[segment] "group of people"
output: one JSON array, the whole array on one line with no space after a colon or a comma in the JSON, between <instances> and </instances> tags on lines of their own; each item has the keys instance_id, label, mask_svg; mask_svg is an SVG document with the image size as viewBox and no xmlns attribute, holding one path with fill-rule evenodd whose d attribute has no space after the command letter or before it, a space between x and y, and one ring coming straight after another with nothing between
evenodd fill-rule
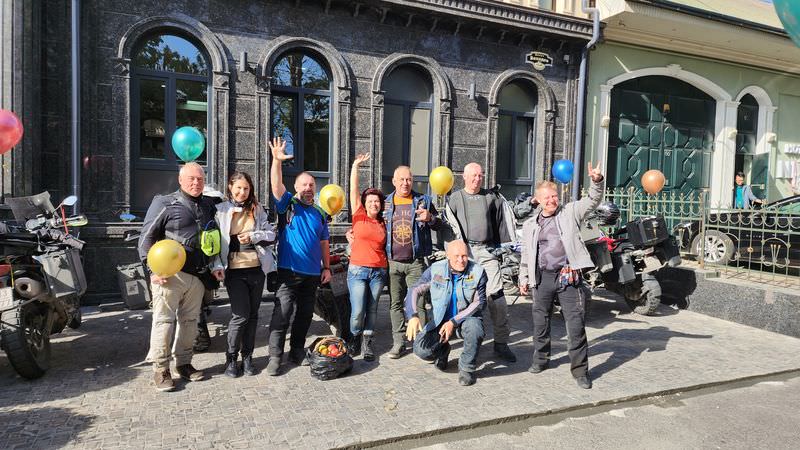
<instances>
[{"instance_id":1,"label":"group of people","mask_svg":"<svg viewBox=\"0 0 800 450\"><path fill-rule=\"evenodd\" d=\"M259 307L266 279L276 275L276 298L269 327L267 375L281 375L286 336L291 322L288 362L307 366L305 340L313 315L317 287L331 280L329 215L314 203L316 188L314 176L303 171L294 180L294 194L283 183L283 162L293 157L285 153L286 143L278 137L271 142L270 188L279 221L275 230L256 197L251 176L237 171L229 177L225 201L216 204L203 194L204 178L202 166L187 162L179 171L179 191L154 199L146 215L139 243L139 255L145 265L149 248L160 239L174 239L183 244L188 256L182 270L168 279L152 274L153 315L148 362L153 363L155 388L164 392L175 389L169 362L174 359L178 376L188 381L200 381L206 377L190 363L203 296L209 283L224 282L229 295L232 316L228 327L225 374L232 377L259 373L253 361ZM352 226L346 235L351 247L347 278L351 307L349 352L368 361L376 359L374 341L379 296L388 283L392 341L388 357L396 360L406 354L408 341L415 354L441 370L447 369L452 338L463 338L463 350L458 363L460 385L474 385L478 351L485 337L483 314L491 315L495 356L510 364L517 360L509 346L510 328L497 248L512 239L502 198L483 187L484 175L481 165L469 162L463 169L464 188L451 194L444 212L438 212L430 195L413 191L413 175L409 166L396 167L391 180L395 190L388 195L375 188L359 189L359 167L370 159L368 155L358 155L353 162L349 192ZM532 201L539 206L524 226L519 288L523 294L533 291L534 355L530 371L537 374L546 368L550 357L550 319L554 300L559 300L567 325L572 373L580 387L590 388L581 270L593 265L579 234L579 224L600 203L603 194L602 173L590 164L588 174L593 182L587 198L560 206L557 186L549 181L538 183ZM221 235L220 251L212 256L200 250L200 235L212 225ZM434 249L435 232L447 234L446 259L428 264ZM269 246L277 244L277 262Z\"/></svg>"}]
</instances>

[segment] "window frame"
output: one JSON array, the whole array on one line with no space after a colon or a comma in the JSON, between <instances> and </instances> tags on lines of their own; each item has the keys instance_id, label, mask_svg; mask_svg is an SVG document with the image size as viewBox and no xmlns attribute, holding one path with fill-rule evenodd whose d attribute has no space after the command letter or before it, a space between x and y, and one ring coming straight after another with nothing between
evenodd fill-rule
<instances>
[{"instance_id":1,"label":"window frame","mask_svg":"<svg viewBox=\"0 0 800 450\"><path fill-rule=\"evenodd\" d=\"M497 175L496 182L502 186L530 186L529 192L533 193L535 182L535 159L536 137L536 123L537 115L536 111L523 113L518 111L507 110L500 108L498 110L498 133L496 153L499 154L499 145L500 141L499 130L499 124L501 116L506 116L511 118L511 128L510 132L511 140L511 153L508 158L509 166L513 165L517 155L517 148L514 144L518 119L523 118L531 125L527 138L526 150L528 153L529 158L528 170L529 176L521 178L502 178L500 168L496 166ZM509 167L506 173L511 173L511 167ZM497 157L495 157L495 164L497 164Z\"/></svg>"},{"instance_id":2,"label":"window frame","mask_svg":"<svg viewBox=\"0 0 800 450\"><path fill-rule=\"evenodd\" d=\"M283 173L288 177L294 177L303 172L309 173L316 179L323 178L333 182L334 124L334 110L333 103L334 79L327 59L317 53L305 48L292 48L285 51L276 59L269 73L272 74L279 63L291 53L300 53L304 56L312 59L325 71L329 81L329 89L327 90L288 86L270 83L269 128L270 139L276 137L274 127L275 97L288 97L294 99L294 112L293 125L297 131L295 138L293 158L288 162L284 162ZM328 171L305 170L305 111L300 115L300 105L304 105L305 95L314 95L328 98Z\"/></svg>"},{"instance_id":3,"label":"window frame","mask_svg":"<svg viewBox=\"0 0 800 450\"><path fill-rule=\"evenodd\" d=\"M177 128L177 104L176 97L178 80L201 82L206 83L206 134L211 130L213 97L212 80L213 70L209 53L192 37L176 31L167 29L160 29L139 38L132 53L134 57L140 52L145 42L155 36L173 36L189 41L206 60L207 75L200 75L143 68L131 64L130 89L130 146L130 186L131 192L136 192L136 173L138 169L168 171L175 171L181 163L172 148L171 137ZM141 83L144 80L165 82L164 99L164 159L141 158L140 122L141 118ZM213 147L210 136L206 136L205 163L198 162L207 174L212 160ZM138 205L131 205L132 210L139 211Z\"/></svg>"},{"instance_id":4,"label":"window frame","mask_svg":"<svg viewBox=\"0 0 800 450\"><path fill-rule=\"evenodd\" d=\"M433 128L433 102L418 102L392 99L387 97L384 101L385 105L399 106L403 108L403 137L401 161L401 165L405 165L410 167L411 163L411 109L423 109L429 111L428 154L428 158L427 163L429 172L433 169L432 164ZM429 173L423 175L413 174L412 178L414 183L426 183L427 187L426 191L429 193L430 189L429 183ZM384 182L393 180L393 171L387 173L383 173L382 177ZM382 125L385 129L385 116Z\"/></svg>"}]
</instances>

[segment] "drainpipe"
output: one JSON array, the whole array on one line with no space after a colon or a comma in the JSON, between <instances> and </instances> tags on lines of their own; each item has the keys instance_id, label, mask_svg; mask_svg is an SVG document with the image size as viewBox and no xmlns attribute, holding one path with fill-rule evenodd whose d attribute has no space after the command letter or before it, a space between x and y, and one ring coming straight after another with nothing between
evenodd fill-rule
<instances>
[{"instance_id":1,"label":"drainpipe","mask_svg":"<svg viewBox=\"0 0 800 450\"><path fill-rule=\"evenodd\" d=\"M572 201L578 198L580 178L582 163L582 153L584 142L584 127L585 111L587 67L589 52L599 39L600 33L600 26L599 9L594 6L595 2L591 2L592 6L589 6L589 0L582 0L581 6L584 14L591 14L593 25L593 30L591 39L582 50L581 60L579 70L579 79L577 105L577 117L575 135L575 148L573 160L574 167L572 185Z\"/></svg>"},{"instance_id":2,"label":"drainpipe","mask_svg":"<svg viewBox=\"0 0 800 450\"><path fill-rule=\"evenodd\" d=\"M74 207L74 214L78 214L81 202L80 201L81 188L80 177L80 65L80 58L79 54L80 50L79 40L80 36L80 0L72 0L71 3L71 166L72 194L78 196L79 200Z\"/></svg>"}]
</instances>

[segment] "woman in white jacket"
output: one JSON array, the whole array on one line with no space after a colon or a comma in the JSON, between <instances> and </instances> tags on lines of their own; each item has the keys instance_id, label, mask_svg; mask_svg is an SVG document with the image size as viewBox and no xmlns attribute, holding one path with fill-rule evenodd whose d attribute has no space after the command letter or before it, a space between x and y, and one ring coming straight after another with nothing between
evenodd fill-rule
<instances>
[{"instance_id":1,"label":"woman in white jacket","mask_svg":"<svg viewBox=\"0 0 800 450\"><path fill-rule=\"evenodd\" d=\"M231 377L237 377L242 374L236 360L241 349L243 372L247 375L256 375L252 360L258 320L258 314L267 273L275 270L274 259L270 246L277 236L268 220L267 214L257 201L251 177L246 173L237 171L230 176L227 187L228 200L217 205L216 219L221 235L221 249L214 268L226 269L224 282L229 295L232 315L228 329L228 343L226 355L225 374Z\"/></svg>"}]
</instances>

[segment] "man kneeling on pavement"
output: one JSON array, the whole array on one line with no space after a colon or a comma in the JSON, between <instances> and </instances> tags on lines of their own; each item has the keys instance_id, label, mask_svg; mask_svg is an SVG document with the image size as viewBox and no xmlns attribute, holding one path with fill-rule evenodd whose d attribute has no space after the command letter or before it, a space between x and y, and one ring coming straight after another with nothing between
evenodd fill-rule
<instances>
[{"instance_id":1,"label":"man kneeling on pavement","mask_svg":"<svg viewBox=\"0 0 800 450\"><path fill-rule=\"evenodd\" d=\"M448 243L446 260L435 262L424 272L418 281L408 292L406 298L407 336L413 343L413 352L422 359L434 363L439 370L446 370L451 346L450 340L454 333L463 340L463 350L459 360L459 384L465 386L474 385L477 355L484 337L482 315L486 301L487 275L480 265L470 260L467 245L462 241L458 240ZM432 319L423 326L418 317L417 298L429 292L432 306Z\"/></svg>"}]
</instances>

